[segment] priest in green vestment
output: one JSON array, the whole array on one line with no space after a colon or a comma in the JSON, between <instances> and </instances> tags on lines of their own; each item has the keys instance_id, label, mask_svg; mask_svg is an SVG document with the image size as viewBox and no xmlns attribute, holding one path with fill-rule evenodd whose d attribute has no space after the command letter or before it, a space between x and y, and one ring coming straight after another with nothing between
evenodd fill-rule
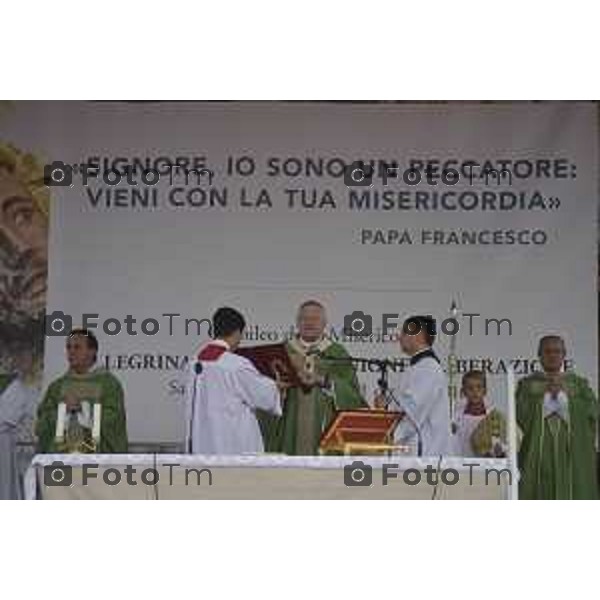
<instances>
[{"instance_id":1,"label":"priest in green vestment","mask_svg":"<svg viewBox=\"0 0 600 600\"><path fill-rule=\"evenodd\" d=\"M540 340L538 352L543 372L535 373L521 380L518 385L516 395L518 424L523 434L519 455L520 483L520 498L525 499L598 499L598 490L595 443L598 419L598 401L586 379L571 372L562 372L566 353L565 343L561 337L553 335L544 337Z\"/></svg>"},{"instance_id":2,"label":"priest in green vestment","mask_svg":"<svg viewBox=\"0 0 600 600\"><path fill-rule=\"evenodd\" d=\"M351 363L339 359L346 359L350 356L341 344L332 341L324 334L327 323L325 307L320 303L311 299L300 306L297 317L297 335L286 343L286 350L303 386L287 388L283 402L283 413L281 417L261 416L260 422L266 451L283 453L291 455L318 455L320 437L332 420L337 410L362 408L368 407L360 392L355 369Z\"/></svg>"},{"instance_id":3,"label":"priest in green vestment","mask_svg":"<svg viewBox=\"0 0 600 600\"><path fill-rule=\"evenodd\" d=\"M59 452L60 448L56 448L55 439L58 404L65 402L68 413L82 420L83 427L86 418L82 409L95 403L101 403L101 418L100 439L97 453L127 453L127 443L126 416L123 389L118 379L107 370L94 367L98 350L98 342L91 332L83 329L74 329L67 338L66 348L69 370L50 384L38 409L36 428L39 451L45 453Z\"/></svg>"}]
</instances>

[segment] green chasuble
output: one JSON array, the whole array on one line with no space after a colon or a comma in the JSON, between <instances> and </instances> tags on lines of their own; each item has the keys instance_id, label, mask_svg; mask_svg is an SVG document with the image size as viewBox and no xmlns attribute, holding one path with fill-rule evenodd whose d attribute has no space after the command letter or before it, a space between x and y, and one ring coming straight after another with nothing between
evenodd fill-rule
<instances>
[{"instance_id":1,"label":"green chasuble","mask_svg":"<svg viewBox=\"0 0 600 600\"><path fill-rule=\"evenodd\" d=\"M345 364L325 363L324 359L343 359L349 356L342 345L326 340L317 345L317 352L315 356L315 369L318 374L326 376L335 391L335 399L319 388L313 387L307 390L300 388L291 388L287 391L283 405L283 413L280 418L260 413L259 418L266 451L296 455L318 455L319 442L322 434L330 423L336 410L363 408L368 407L360 393L355 368L351 363ZM294 365L305 360L301 349L293 340L285 345Z\"/></svg>"},{"instance_id":2,"label":"green chasuble","mask_svg":"<svg viewBox=\"0 0 600 600\"><path fill-rule=\"evenodd\" d=\"M69 372L55 380L50 384L38 409L36 432L40 452L47 453L56 452L55 443L55 438L57 411L58 404L65 401L65 396L70 394L78 397L82 401L100 402L102 407L101 418L100 443L97 453L127 453L127 443L126 418L123 389L118 379L108 371L103 369L98 369L85 374L77 374Z\"/></svg>"},{"instance_id":3,"label":"green chasuble","mask_svg":"<svg viewBox=\"0 0 600 600\"><path fill-rule=\"evenodd\" d=\"M516 394L518 424L523 434L519 455L520 483L519 493L522 499L598 499L595 440L598 416L598 401L585 379L572 373L563 374L563 386L568 399L568 415L566 419L555 414L544 417L543 405L547 379L543 373L536 373L519 381Z\"/></svg>"}]
</instances>

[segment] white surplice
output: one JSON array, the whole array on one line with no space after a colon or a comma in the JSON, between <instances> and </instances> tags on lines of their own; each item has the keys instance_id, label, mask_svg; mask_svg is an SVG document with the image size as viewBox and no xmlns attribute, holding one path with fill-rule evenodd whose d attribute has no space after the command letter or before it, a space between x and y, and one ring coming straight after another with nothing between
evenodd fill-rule
<instances>
[{"instance_id":1,"label":"white surplice","mask_svg":"<svg viewBox=\"0 0 600 600\"><path fill-rule=\"evenodd\" d=\"M259 425L255 413L256 409L261 409L276 415L281 415L281 408L279 391L274 381L258 372L252 363L246 358L230 352L226 342L219 340L213 340L210 345L222 346L226 350L215 360L198 360L202 370L197 375L195 371L195 364L191 365L190 383L187 387L186 418L186 449L190 447L189 443L191 435L191 452L197 454L237 454L262 452L264 448Z\"/></svg>"},{"instance_id":2,"label":"white surplice","mask_svg":"<svg viewBox=\"0 0 600 600\"><path fill-rule=\"evenodd\" d=\"M0 395L0 499L18 499L22 497L21 480L23 476L25 467L24 462L32 457L33 453L27 449L20 450L16 442L31 442L33 437L33 420L40 393L37 387L25 384L21 378L17 376Z\"/></svg>"},{"instance_id":3,"label":"white surplice","mask_svg":"<svg viewBox=\"0 0 600 600\"><path fill-rule=\"evenodd\" d=\"M418 436L416 429L420 432L423 456L432 456L450 454L453 450L450 441L450 424L448 390L448 384L446 376L441 366L435 358L428 356L419 359L419 353L410 359L418 361L413 365L409 366L407 370L402 376L396 395L400 408L408 414L410 418L404 418L397 429L395 439L398 444L410 444L416 451L418 447Z\"/></svg>"},{"instance_id":4,"label":"white surplice","mask_svg":"<svg viewBox=\"0 0 600 600\"><path fill-rule=\"evenodd\" d=\"M453 437L455 451L454 452L457 456L472 457L476 456L471 444L471 437L476 428L489 413L486 402L486 409L484 413L480 415L474 415L466 412L467 402L461 401L457 407L456 414L456 432Z\"/></svg>"}]
</instances>

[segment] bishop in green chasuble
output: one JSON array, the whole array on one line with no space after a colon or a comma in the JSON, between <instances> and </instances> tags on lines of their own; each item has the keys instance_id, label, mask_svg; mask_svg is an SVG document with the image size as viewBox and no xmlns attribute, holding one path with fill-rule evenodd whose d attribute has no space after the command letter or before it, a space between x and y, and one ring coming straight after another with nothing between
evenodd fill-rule
<instances>
[{"instance_id":1,"label":"bishop in green chasuble","mask_svg":"<svg viewBox=\"0 0 600 600\"><path fill-rule=\"evenodd\" d=\"M320 437L331 422L337 410L363 408L368 407L360 392L355 369L348 359L349 355L341 344L332 341L323 334L327 323L324 306L316 301L308 301L301 305L298 313L297 324L298 334L285 344L291 361L303 386L288 388L283 401L283 413L281 417L268 417L262 414L260 420L266 451L297 455L318 455Z\"/></svg>"}]
</instances>

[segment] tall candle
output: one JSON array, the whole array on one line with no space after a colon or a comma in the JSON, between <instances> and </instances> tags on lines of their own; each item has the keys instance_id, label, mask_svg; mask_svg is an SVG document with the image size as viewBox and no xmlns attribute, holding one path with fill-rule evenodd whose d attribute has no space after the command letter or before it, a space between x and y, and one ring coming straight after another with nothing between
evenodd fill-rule
<instances>
[{"instance_id":1,"label":"tall candle","mask_svg":"<svg viewBox=\"0 0 600 600\"><path fill-rule=\"evenodd\" d=\"M517 433L516 410L515 385L515 374L511 365L507 370L507 396L508 400L507 415L508 455L509 466L511 470L512 485L510 491L510 499L518 500L518 476L517 453Z\"/></svg>"}]
</instances>

